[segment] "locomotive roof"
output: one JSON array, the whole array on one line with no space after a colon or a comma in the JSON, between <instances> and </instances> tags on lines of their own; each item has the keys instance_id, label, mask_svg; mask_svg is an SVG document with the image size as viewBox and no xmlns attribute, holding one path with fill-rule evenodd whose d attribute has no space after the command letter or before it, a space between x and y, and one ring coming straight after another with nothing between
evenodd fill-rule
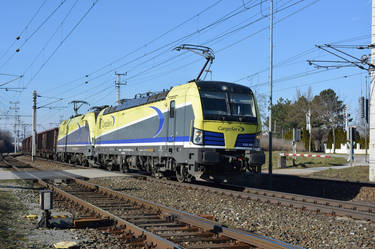
<instances>
[{"instance_id":1,"label":"locomotive roof","mask_svg":"<svg viewBox=\"0 0 375 249\"><path fill-rule=\"evenodd\" d=\"M105 115L134 107L146 104L151 103L165 99L169 92L170 91L163 91L163 92L153 95L144 97L127 100L127 101L119 105L110 107L105 110L103 114Z\"/></svg>"},{"instance_id":2,"label":"locomotive roof","mask_svg":"<svg viewBox=\"0 0 375 249\"><path fill-rule=\"evenodd\" d=\"M130 99L125 102L121 104L116 106L112 106L106 109L103 114L105 115L138 106L151 103L165 99L169 92L170 91L164 91L157 94L152 95L139 98ZM200 90L215 91L226 91L236 93L247 93L252 92L251 89L245 86L233 83L218 81L197 81L196 84Z\"/></svg>"},{"instance_id":3,"label":"locomotive roof","mask_svg":"<svg viewBox=\"0 0 375 249\"><path fill-rule=\"evenodd\" d=\"M235 93L247 93L251 92L251 89L245 86L233 83L218 81L198 81L196 83L199 89L205 91L225 91Z\"/></svg>"}]
</instances>

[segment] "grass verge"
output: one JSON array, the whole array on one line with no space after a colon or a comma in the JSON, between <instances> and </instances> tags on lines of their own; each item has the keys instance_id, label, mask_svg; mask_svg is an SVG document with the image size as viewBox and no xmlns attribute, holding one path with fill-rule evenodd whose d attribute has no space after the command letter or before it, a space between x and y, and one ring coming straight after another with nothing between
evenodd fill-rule
<instances>
[{"instance_id":1,"label":"grass verge","mask_svg":"<svg viewBox=\"0 0 375 249\"><path fill-rule=\"evenodd\" d=\"M347 163L346 158L340 157L323 158L301 157L297 157L295 164L295 166L293 166L293 162L292 157L287 157L287 161L286 162L287 168L301 168L322 167L335 166L348 164ZM280 151L274 151L272 154L272 165L273 169L277 169L278 167L278 162L280 158ZM268 169L268 161L269 155L268 151L265 151L266 156L266 160L265 164L261 167L264 169Z\"/></svg>"},{"instance_id":2,"label":"grass verge","mask_svg":"<svg viewBox=\"0 0 375 249\"><path fill-rule=\"evenodd\" d=\"M315 177L319 177L330 178L345 180L352 181L368 181L369 173L369 167L367 166L355 166L357 167L353 167L342 169L330 169L314 173L309 176Z\"/></svg>"},{"instance_id":3,"label":"grass verge","mask_svg":"<svg viewBox=\"0 0 375 249\"><path fill-rule=\"evenodd\" d=\"M21 221L25 208L12 193L3 191L0 190L0 236L0 242L1 248L8 249L12 248L13 249L24 248L25 243L25 235L20 230L17 224L20 224L24 221Z\"/></svg>"}]
</instances>

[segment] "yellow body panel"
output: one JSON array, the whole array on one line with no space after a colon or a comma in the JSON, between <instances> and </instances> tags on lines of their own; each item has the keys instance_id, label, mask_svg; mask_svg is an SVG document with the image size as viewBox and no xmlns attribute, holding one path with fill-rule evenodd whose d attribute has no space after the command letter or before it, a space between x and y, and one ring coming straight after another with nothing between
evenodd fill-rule
<instances>
[{"instance_id":1,"label":"yellow body panel","mask_svg":"<svg viewBox=\"0 0 375 249\"><path fill-rule=\"evenodd\" d=\"M254 103L256 107L257 117L257 124L250 124L243 122L220 121L218 120L212 121L204 120L203 117L202 106L198 87L194 84L195 87L191 87L188 92L187 96L192 102L195 116L194 125L195 128L207 131L223 133L225 141L225 149L234 149L236 141L238 134L253 134L261 132L261 121L259 112L254 95Z\"/></svg>"},{"instance_id":2,"label":"yellow body panel","mask_svg":"<svg viewBox=\"0 0 375 249\"><path fill-rule=\"evenodd\" d=\"M85 115L80 115L70 119L66 120L61 123L59 129L58 139L60 139L69 134L73 132L79 128L78 125L83 117Z\"/></svg>"},{"instance_id":3,"label":"yellow body panel","mask_svg":"<svg viewBox=\"0 0 375 249\"><path fill-rule=\"evenodd\" d=\"M84 115L80 115L75 117L71 119L66 120L61 123L59 127L58 139L60 139L79 129L79 127L82 127L86 125L89 125L90 129L90 135L91 141L95 136L95 113L91 112Z\"/></svg>"},{"instance_id":4,"label":"yellow body panel","mask_svg":"<svg viewBox=\"0 0 375 249\"><path fill-rule=\"evenodd\" d=\"M225 148L228 149L234 149L238 134L252 134L257 133L257 125L244 123L244 122L217 121L204 121L202 122L196 123L195 127L202 130L214 132L223 133L224 134L225 144Z\"/></svg>"},{"instance_id":5,"label":"yellow body panel","mask_svg":"<svg viewBox=\"0 0 375 249\"><path fill-rule=\"evenodd\" d=\"M112 113L104 114L104 110L99 114L96 125L96 137L100 136L115 129L123 127L137 122L143 119L150 117L155 116L155 111L148 107L153 106L159 108L163 112L167 111L167 106L166 101L160 101L128 109L122 110Z\"/></svg>"},{"instance_id":6,"label":"yellow body panel","mask_svg":"<svg viewBox=\"0 0 375 249\"><path fill-rule=\"evenodd\" d=\"M145 119L155 116L155 111L149 107L154 106L158 108L163 113L168 111L170 107L170 101L174 100L176 107L186 104L186 100L185 93L187 89L189 84L186 84L178 86L172 88L164 100L162 100L127 109L107 114L104 114L104 110L99 113L96 126L97 131L96 136L97 137L107 133L119 128L130 125L139 121Z\"/></svg>"}]
</instances>

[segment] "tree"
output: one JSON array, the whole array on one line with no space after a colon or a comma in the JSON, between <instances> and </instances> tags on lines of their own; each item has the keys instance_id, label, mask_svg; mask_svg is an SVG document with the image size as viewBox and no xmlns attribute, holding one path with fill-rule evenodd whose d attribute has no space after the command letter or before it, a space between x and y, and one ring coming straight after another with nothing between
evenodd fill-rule
<instances>
[{"instance_id":1,"label":"tree","mask_svg":"<svg viewBox=\"0 0 375 249\"><path fill-rule=\"evenodd\" d=\"M274 131L272 131L276 134L279 134L279 137L281 137L282 130L287 130L285 129L290 128L291 121L290 116L290 112L292 108L291 105L292 105L290 100L282 98L279 98L276 104L272 106L272 118L273 124L276 124L276 131L274 127L272 127ZM264 124L267 128L269 125L269 118L268 116L264 123Z\"/></svg>"},{"instance_id":2,"label":"tree","mask_svg":"<svg viewBox=\"0 0 375 249\"><path fill-rule=\"evenodd\" d=\"M344 126L344 116L343 114L345 106L341 100L340 101L334 90L330 89L320 91L320 94L314 97L312 101L312 105L314 105L314 114L316 122L318 122L321 128L331 129L333 136L333 144L336 144L336 140L335 131L336 127L340 126ZM335 153L336 146L333 147Z\"/></svg>"},{"instance_id":3,"label":"tree","mask_svg":"<svg viewBox=\"0 0 375 249\"><path fill-rule=\"evenodd\" d=\"M13 151L12 138L11 133L10 135L9 131L4 131L0 130L0 153L5 153Z\"/></svg>"}]
</instances>

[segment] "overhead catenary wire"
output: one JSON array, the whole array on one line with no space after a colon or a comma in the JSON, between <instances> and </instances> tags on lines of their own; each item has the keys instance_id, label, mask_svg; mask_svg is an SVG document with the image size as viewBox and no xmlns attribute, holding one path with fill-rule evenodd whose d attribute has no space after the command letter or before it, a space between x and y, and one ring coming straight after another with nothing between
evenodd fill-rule
<instances>
[{"instance_id":1,"label":"overhead catenary wire","mask_svg":"<svg viewBox=\"0 0 375 249\"><path fill-rule=\"evenodd\" d=\"M105 85L105 83L112 83L113 81L113 77L110 78L112 79L107 79L104 81L102 81L97 84L84 92L84 94L76 94L66 97L61 96L62 101L68 102L71 100L78 98L87 100L94 96L101 98L100 94L109 90L112 90L110 86ZM100 86L103 86L104 84L104 87L100 88ZM47 112L45 115L49 115ZM91 102L93 101L88 101ZM99 87L99 91L98 89Z\"/></svg>"},{"instance_id":2,"label":"overhead catenary wire","mask_svg":"<svg viewBox=\"0 0 375 249\"><path fill-rule=\"evenodd\" d=\"M4 52L0 57L0 61L1 61L15 44L17 41L21 39L24 33L28 28L33 21L39 13L40 11L47 1L48 0L44 0L41 4L37 10L19 34L13 41L10 45Z\"/></svg>"},{"instance_id":3,"label":"overhead catenary wire","mask_svg":"<svg viewBox=\"0 0 375 249\"><path fill-rule=\"evenodd\" d=\"M138 73L134 75L127 79L133 79L147 72L156 67L159 67L168 62L175 59L176 57L177 56L173 56L158 63L157 64L156 66L153 66ZM212 39L203 43L204 45L208 45L212 43L209 42L213 42L222 37L222 35L219 35ZM228 46L221 49L217 50L216 49L217 53L227 49L231 46ZM267 29L268 27L269 26L266 27L261 29L256 32L255 33L256 34ZM248 25L244 25L242 28L242 29L248 27ZM246 37L246 39L247 39L254 35L254 32L252 35ZM280 11L285 10L288 8L287 7L279 10ZM233 34L233 32L228 32L227 36L228 35ZM296 4L292 4L288 6L291 7L295 5ZM280 22L286 19L287 18L284 18L279 21ZM145 63L141 63L138 65L142 65ZM298 1L298 2L302 2L303 0ZM200 60L195 60L195 62L199 61ZM321 0L319 0L314 1L317 2ZM289 17L293 15L291 15L286 16ZM244 39L241 39L241 41L244 41ZM297 13L299 12L294 12L294 14ZM306 7L302 8L303 9L307 8ZM236 45L238 43L237 41ZM267 17L262 17L265 18Z\"/></svg>"},{"instance_id":4,"label":"overhead catenary wire","mask_svg":"<svg viewBox=\"0 0 375 249\"><path fill-rule=\"evenodd\" d=\"M293 86L287 87L288 88L275 89L276 92L280 91L289 90L289 89L301 87L314 85L336 80L345 78L344 79L356 76L361 75L361 73L354 73L354 74L338 76L338 77L331 78L323 80L311 82L309 83L301 84Z\"/></svg>"},{"instance_id":5,"label":"overhead catenary wire","mask_svg":"<svg viewBox=\"0 0 375 249\"><path fill-rule=\"evenodd\" d=\"M91 81L95 80L104 76L110 72L115 71L118 67L111 69L111 70L99 75L94 78L90 79L90 81ZM225 18L230 14L232 14L233 17L236 13L233 11L232 11L228 13L220 19ZM177 40L166 45L163 46L166 47L167 47L177 41L181 40L181 38ZM201 32L201 31L209 26L209 25L208 25L203 28L193 33ZM152 51L148 54L151 54L159 50L157 49ZM130 63L139 59L140 58L137 58L134 60L127 63ZM185 36L186 37L190 36L192 34ZM234 10L236 11L240 8L238 8ZM143 55L142 58L146 56L147 55ZM212 27L212 23L210 24ZM169 51L169 50L170 49L166 50ZM123 66L125 65L120 65ZM72 80L71 82L73 82Z\"/></svg>"},{"instance_id":6,"label":"overhead catenary wire","mask_svg":"<svg viewBox=\"0 0 375 249\"><path fill-rule=\"evenodd\" d=\"M16 53L18 53L31 38L45 25L48 21L58 10L65 2L67 0L62 0L58 6L45 18L42 22L23 42L11 56L2 64L0 65L0 69L4 66L14 57Z\"/></svg>"},{"instance_id":7,"label":"overhead catenary wire","mask_svg":"<svg viewBox=\"0 0 375 249\"><path fill-rule=\"evenodd\" d=\"M23 75L18 75L16 78L9 80L3 83L0 83L0 86L3 86L15 81L23 77Z\"/></svg>"},{"instance_id":8,"label":"overhead catenary wire","mask_svg":"<svg viewBox=\"0 0 375 249\"><path fill-rule=\"evenodd\" d=\"M136 79L136 78L137 77L133 78ZM197 61L199 61L198 59ZM156 62L155 64L157 64Z\"/></svg>"},{"instance_id":9,"label":"overhead catenary wire","mask_svg":"<svg viewBox=\"0 0 375 249\"><path fill-rule=\"evenodd\" d=\"M0 75L5 76L17 77L21 75L12 74L2 73L0 73L0 74Z\"/></svg>"},{"instance_id":10,"label":"overhead catenary wire","mask_svg":"<svg viewBox=\"0 0 375 249\"><path fill-rule=\"evenodd\" d=\"M140 75L142 75L151 69L153 69L156 67L154 66L145 70L140 73L138 73L135 75L129 78L132 79L133 79ZM172 57L172 58L167 59L160 63L161 62L157 63L157 65L158 67L164 64L165 63L169 62L172 59L176 57ZM107 74L105 73L102 74L94 78L95 79L99 78ZM294 4L290 5L292 6L296 5ZM287 8L283 8L284 11ZM200 60L195 60L198 61ZM143 64L142 62L141 64ZM118 69L117 67L116 69ZM93 80L92 78L91 80ZM306 6L305 7L306 9Z\"/></svg>"},{"instance_id":11,"label":"overhead catenary wire","mask_svg":"<svg viewBox=\"0 0 375 249\"><path fill-rule=\"evenodd\" d=\"M49 61L56 53L60 47L61 47L74 31L81 23L90 12L95 6L99 0L95 0L92 4L84 14L79 20L68 33L58 45L54 50L42 64L26 85L25 87L27 88L36 77L41 71L44 67Z\"/></svg>"},{"instance_id":12,"label":"overhead catenary wire","mask_svg":"<svg viewBox=\"0 0 375 249\"><path fill-rule=\"evenodd\" d=\"M267 17L263 17L259 19L257 19L254 23L253 21L248 24L236 29L235 31L227 32L227 34L223 34L203 43L205 45L210 44L208 43L213 42L223 37L224 36L232 34L236 31L238 31L247 27L251 24L253 24ZM180 57L180 55L174 55L164 60L163 61L158 63L156 67L159 67L166 63L176 59L178 57ZM136 77L145 73L151 69L154 69L156 66L152 67L144 70L128 78L130 80L136 78ZM280 9L279 11L282 11L295 5L297 3L294 3L286 7ZM95 77L92 79L96 79L101 77L109 73L108 71ZM150 61L160 56L161 53L151 58L147 59L147 61ZM126 65L121 65L110 71L111 72L117 70ZM137 65L144 65L144 62L141 62ZM300 0L296 2L299 3L305 0ZM204 31L205 28L200 29ZM257 5L253 5L254 8ZM207 25L206 27L210 26L211 25Z\"/></svg>"},{"instance_id":13,"label":"overhead catenary wire","mask_svg":"<svg viewBox=\"0 0 375 249\"><path fill-rule=\"evenodd\" d=\"M300 58L304 58L304 56L320 51L315 47L308 49L301 52L286 59L281 61L281 62L275 64L274 67L275 68L287 65L290 62L292 62ZM359 40L367 39L371 36L369 35L362 35L358 36L352 37L337 41L331 42L329 43L332 44L338 44L346 42L358 41ZM264 69L243 77L233 81L235 82L239 82L250 78L254 76L263 72L267 72L269 69L269 67L265 67Z\"/></svg>"},{"instance_id":14,"label":"overhead catenary wire","mask_svg":"<svg viewBox=\"0 0 375 249\"><path fill-rule=\"evenodd\" d=\"M41 55L46 48L55 36L59 30L65 22L70 15L72 11L79 1L80 0L76 0L66 14L63 19L58 26L55 31L56 32L53 32L49 39L48 39L39 52L34 58L28 67L24 70L23 74L25 75L25 74L34 64Z\"/></svg>"},{"instance_id":15,"label":"overhead catenary wire","mask_svg":"<svg viewBox=\"0 0 375 249\"><path fill-rule=\"evenodd\" d=\"M131 55L136 53L141 49L150 45L156 41L162 38L173 31L194 19L196 17L211 9L220 3L223 0L218 0L201 11L193 16L187 19L168 30L162 34L144 44L128 53L119 57L100 67L89 73L84 76L78 78L65 83L60 85L65 85L69 84L74 83L81 80L86 78L90 75L92 75L99 72L112 65L126 58Z\"/></svg>"}]
</instances>

